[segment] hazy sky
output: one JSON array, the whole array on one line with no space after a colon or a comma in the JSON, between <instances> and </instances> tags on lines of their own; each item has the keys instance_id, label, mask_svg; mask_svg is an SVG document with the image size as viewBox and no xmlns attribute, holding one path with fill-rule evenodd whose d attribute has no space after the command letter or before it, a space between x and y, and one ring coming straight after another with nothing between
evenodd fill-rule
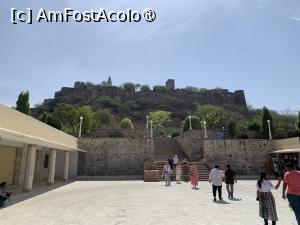
<instances>
[{"instance_id":1,"label":"hazy sky","mask_svg":"<svg viewBox=\"0 0 300 225\"><path fill-rule=\"evenodd\" d=\"M176 87L194 86L208 88L222 87L231 90L244 89L248 103L257 108L265 105L279 111L287 109L299 110L300 84L300 0L171 0L148 1L118 0L40 0L1 0L0 5L0 102L9 105L14 105L18 94L23 90L29 90L32 106L46 98L52 98L55 92L64 86L72 86L76 80L99 83L111 75L113 82L117 86L127 81L149 85L164 84L169 77L175 79ZM104 8L108 10L124 10L128 8L139 10L149 7L156 11L157 19L152 23L41 23L13 25L10 21L10 11L11 7L23 10L30 6L35 12L41 7L50 10L62 10L66 7L81 10Z\"/></svg>"}]
</instances>

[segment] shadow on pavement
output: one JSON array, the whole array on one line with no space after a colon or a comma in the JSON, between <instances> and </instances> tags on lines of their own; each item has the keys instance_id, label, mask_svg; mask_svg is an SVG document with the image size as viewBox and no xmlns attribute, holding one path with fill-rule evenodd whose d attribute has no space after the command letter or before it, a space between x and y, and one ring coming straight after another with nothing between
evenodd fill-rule
<instances>
[{"instance_id":1,"label":"shadow on pavement","mask_svg":"<svg viewBox=\"0 0 300 225\"><path fill-rule=\"evenodd\" d=\"M235 198L231 198L228 200L233 201L242 201L242 199Z\"/></svg>"},{"instance_id":2,"label":"shadow on pavement","mask_svg":"<svg viewBox=\"0 0 300 225\"><path fill-rule=\"evenodd\" d=\"M135 181L139 180L143 181L143 176L139 175L125 175L123 176L79 176L75 179L78 181Z\"/></svg>"},{"instance_id":3,"label":"shadow on pavement","mask_svg":"<svg viewBox=\"0 0 300 225\"><path fill-rule=\"evenodd\" d=\"M231 203L224 201L226 200L220 200L222 201L218 200L220 201L213 201L213 203L218 204L223 204L224 205L229 204Z\"/></svg>"},{"instance_id":4,"label":"shadow on pavement","mask_svg":"<svg viewBox=\"0 0 300 225\"><path fill-rule=\"evenodd\" d=\"M48 186L46 182L41 182L35 183L33 184L33 188L31 192L23 193L23 186L19 185L20 186L8 186L8 190L13 193L9 201L7 201L5 205L0 209L3 209L11 206L34 197L44 194L48 192L73 183L76 180L71 180L67 181L56 181L54 185Z\"/></svg>"}]
</instances>

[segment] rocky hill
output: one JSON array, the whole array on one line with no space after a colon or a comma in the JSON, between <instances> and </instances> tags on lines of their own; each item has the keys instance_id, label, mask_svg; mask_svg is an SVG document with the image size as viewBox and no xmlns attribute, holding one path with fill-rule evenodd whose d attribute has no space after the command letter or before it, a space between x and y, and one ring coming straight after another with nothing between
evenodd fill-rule
<instances>
[{"instance_id":1,"label":"rocky hill","mask_svg":"<svg viewBox=\"0 0 300 225\"><path fill-rule=\"evenodd\" d=\"M32 110L34 116L37 117L45 111L52 112L57 104L64 103L79 105L90 105L95 112L99 108L109 108L117 118L129 117L137 124L144 124L146 114L152 111L163 110L172 112L172 120L174 126L178 126L186 116L195 111L196 104L205 104L218 105L222 106L227 110L244 117L249 117L249 112L247 108L245 95L243 90L239 90L231 92L226 89L200 89L196 91L187 88L183 89L175 89L174 80L168 80L164 89L141 91L129 90L111 85L111 83L104 85L97 85L89 83L79 82L75 82L74 87L63 87L60 91L56 92L53 99L45 99L43 103Z\"/></svg>"}]
</instances>

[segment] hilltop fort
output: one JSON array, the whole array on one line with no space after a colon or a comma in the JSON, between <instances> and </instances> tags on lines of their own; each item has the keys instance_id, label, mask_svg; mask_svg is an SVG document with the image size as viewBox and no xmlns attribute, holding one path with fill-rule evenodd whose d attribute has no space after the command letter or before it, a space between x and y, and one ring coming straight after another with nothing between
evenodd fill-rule
<instances>
[{"instance_id":1,"label":"hilltop fort","mask_svg":"<svg viewBox=\"0 0 300 225\"><path fill-rule=\"evenodd\" d=\"M151 89L145 90L141 88L137 88L129 90L123 87L114 86L110 77L105 81L100 84L87 83L78 81L71 87L62 87L60 91L56 92L53 99L45 99L43 103L32 111L37 118L43 111L52 112L57 104L64 103L76 105L90 105L94 111L100 108L107 108L111 110L114 115L120 118L126 116L131 118L137 123L141 122L145 120L145 116L148 112L158 110L163 110L172 112L172 120L175 125L179 125L188 114L195 110L196 105L201 104L219 105L227 109L247 116L248 112L245 95L243 90L239 90L232 92L226 89L217 88L215 89L207 89L191 87L181 88L175 88L175 81L171 79L167 80L165 86L155 86Z\"/></svg>"}]
</instances>

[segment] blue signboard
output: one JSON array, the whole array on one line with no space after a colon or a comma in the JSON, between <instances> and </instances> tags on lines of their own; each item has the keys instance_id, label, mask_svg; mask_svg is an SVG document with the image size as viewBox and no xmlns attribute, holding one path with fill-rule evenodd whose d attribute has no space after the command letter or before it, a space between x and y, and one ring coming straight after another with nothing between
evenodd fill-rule
<instances>
[{"instance_id":1,"label":"blue signboard","mask_svg":"<svg viewBox=\"0 0 300 225\"><path fill-rule=\"evenodd\" d=\"M224 135L225 137L224 132L217 131L215 134L215 138L218 140L224 140Z\"/></svg>"}]
</instances>

